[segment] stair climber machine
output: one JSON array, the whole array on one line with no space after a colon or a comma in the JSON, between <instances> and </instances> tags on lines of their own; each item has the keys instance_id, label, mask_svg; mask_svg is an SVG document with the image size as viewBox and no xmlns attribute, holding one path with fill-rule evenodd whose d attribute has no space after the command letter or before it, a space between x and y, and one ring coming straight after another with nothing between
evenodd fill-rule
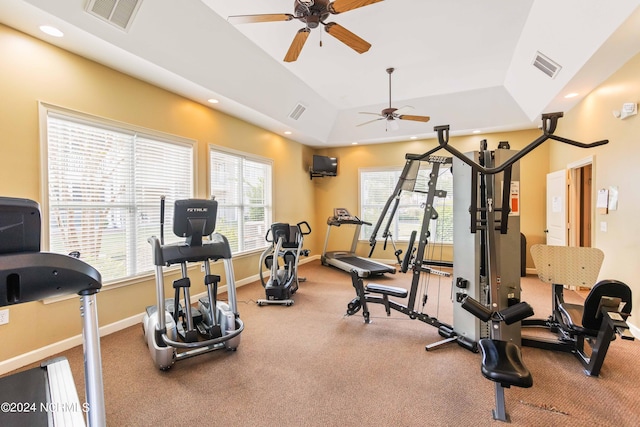
<instances>
[{"instance_id":1,"label":"stair climber machine","mask_svg":"<svg viewBox=\"0 0 640 427\"><path fill-rule=\"evenodd\" d=\"M147 307L143 322L143 329L152 358L157 367L162 370L169 369L176 360L181 360L219 349L236 350L240 341L240 335L244 328L237 309L236 292L231 250L227 238L219 233L214 233L217 213L217 200L188 199L175 201L174 209L173 230L175 235L187 239L183 242L164 245L164 218L165 198L161 198L161 237L152 236L147 240L151 245L155 269L157 300L156 305ZM207 295L199 299L198 308L192 307L190 293L191 281L187 274L187 264L190 262L202 263L205 274L204 281ZM211 274L210 262L223 261L227 283L228 303L217 301L218 286L221 280L220 276ZM163 267L168 267L179 264L181 268L181 277L173 282L174 298L165 299L165 293ZM204 236L209 236L208 240L203 240ZM180 301L181 292L183 297Z\"/></svg>"},{"instance_id":2,"label":"stair climber machine","mask_svg":"<svg viewBox=\"0 0 640 427\"><path fill-rule=\"evenodd\" d=\"M298 276L298 267L300 256L309 256L309 250L302 249L305 236L311 233L311 228L305 220L295 225L291 225L287 223L273 223L265 236L266 241L272 243L261 255L259 263L259 275L261 283L265 289L266 299L259 299L256 303L260 306L270 304L277 304L291 306L294 302L292 297L299 287L299 282L307 280ZM265 282L263 264L270 272L270 278Z\"/></svg>"}]
</instances>

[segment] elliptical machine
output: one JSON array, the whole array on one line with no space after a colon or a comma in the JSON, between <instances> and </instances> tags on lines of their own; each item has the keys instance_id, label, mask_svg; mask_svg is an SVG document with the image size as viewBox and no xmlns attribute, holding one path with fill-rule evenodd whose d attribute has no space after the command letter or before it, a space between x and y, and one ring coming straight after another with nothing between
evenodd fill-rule
<instances>
[{"instance_id":1,"label":"elliptical machine","mask_svg":"<svg viewBox=\"0 0 640 427\"><path fill-rule=\"evenodd\" d=\"M265 289L266 299L259 299L256 303L260 306L270 304L291 305L295 302L291 297L299 289L299 282L307 280L304 278L300 278L297 273L300 256L309 256L309 249L302 249L304 236L311 233L311 228L305 220L294 225L286 223L273 223L265 236L266 241L272 243L261 255L259 263L259 275L261 283ZM270 276L266 283L263 274L263 265L270 270Z\"/></svg>"},{"instance_id":2,"label":"elliptical machine","mask_svg":"<svg viewBox=\"0 0 640 427\"><path fill-rule=\"evenodd\" d=\"M175 361L195 356L218 349L236 350L244 327L237 310L237 306L234 273L231 258L231 249L225 236L214 232L217 212L217 201L192 199L176 200L174 207L173 231L175 235L187 238L184 242L164 245L164 216L165 198L161 197L161 237L152 236L148 240L152 247L153 259L155 266L157 301L156 305L147 307L143 322L143 330L152 357L157 367L162 370L169 369ZM191 281L187 274L187 262L203 262L205 275L203 280L208 294L199 299L198 308L192 307L190 292ZM227 282L228 303L217 301L217 293L220 276L211 274L210 261L214 261L223 260ZM182 276L173 282L174 298L165 299L163 267L180 264ZM203 242L203 237L209 235L209 240ZM181 292L184 298L181 303L180 296Z\"/></svg>"}]
</instances>

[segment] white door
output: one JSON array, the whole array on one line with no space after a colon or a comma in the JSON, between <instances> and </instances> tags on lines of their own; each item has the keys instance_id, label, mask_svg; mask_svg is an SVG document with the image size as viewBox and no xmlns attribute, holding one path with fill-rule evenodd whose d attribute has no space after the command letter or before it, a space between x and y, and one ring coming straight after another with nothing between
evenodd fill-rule
<instances>
[{"instance_id":1,"label":"white door","mask_svg":"<svg viewBox=\"0 0 640 427\"><path fill-rule=\"evenodd\" d=\"M545 232L547 235L546 241L547 245L566 246L568 229L567 226L567 186L566 169L547 174L546 217L547 222Z\"/></svg>"}]
</instances>

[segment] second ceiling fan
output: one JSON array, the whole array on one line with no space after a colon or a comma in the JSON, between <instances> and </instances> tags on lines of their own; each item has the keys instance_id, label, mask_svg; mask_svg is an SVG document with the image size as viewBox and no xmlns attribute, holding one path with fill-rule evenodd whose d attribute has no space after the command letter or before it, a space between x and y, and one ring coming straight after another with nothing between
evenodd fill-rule
<instances>
[{"instance_id":1,"label":"second ceiling fan","mask_svg":"<svg viewBox=\"0 0 640 427\"><path fill-rule=\"evenodd\" d=\"M389 107L384 109L379 113L360 112L360 114L367 114L380 116L378 118L362 123L356 126L361 126L381 120L385 120L386 130L394 130L398 128L396 120L406 120L422 122L428 122L431 118L427 116L400 114L403 111L414 109L410 106L404 106L398 109L391 106L391 75L395 69L393 68L387 68L386 70L389 75Z\"/></svg>"},{"instance_id":2,"label":"second ceiling fan","mask_svg":"<svg viewBox=\"0 0 640 427\"><path fill-rule=\"evenodd\" d=\"M228 17L228 22L235 24L283 21L289 21L295 19L302 21L307 25L300 29L294 38L284 59L285 63L296 61L312 29L317 27L321 24L325 26L325 31L357 52L362 53L367 52L372 45L337 23L324 21L332 14L338 14L382 1L384 0L336 0L332 2L328 0L294 0L294 14L283 13L275 14L237 15Z\"/></svg>"}]
</instances>

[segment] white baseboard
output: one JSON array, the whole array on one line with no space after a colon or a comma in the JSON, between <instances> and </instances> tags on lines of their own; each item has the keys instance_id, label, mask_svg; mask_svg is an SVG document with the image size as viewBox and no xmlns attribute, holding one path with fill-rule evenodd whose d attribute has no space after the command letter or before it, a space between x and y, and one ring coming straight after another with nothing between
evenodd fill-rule
<instances>
[{"instance_id":1,"label":"white baseboard","mask_svg":"<svg viewBox=\"0 0 640 427\"><path fill-rule=\"evenodd\" d=\"M33 363L42 361L54 355L83 344L82 334L77 335L49 345L29 352L4 361L0 362L0 376ZM100 336L102 337L140 323L143 315L142 313L99 328Z\"/></svg>"},{"instance_id":2,"label":"white baseboard","mask_svg":"<svg viewBox=\"0 0 640 427\"><path fill-rule=\"evenodd\" d=\"M29 352L0 362L0 376L28 365L42 361L52 356L70 349L77 346L82 345L82 334L74 336ZM100 336L105 336L135 325L141 323L145 313L140 313L124 319L104 326L99 328ZM259 280L259 275L257 274L240 280L236 282L236 287L240 287ZM319 254L314 256L307 257L300 259L300 265L320 258ZM191 296L192 303L197 302L199 298L206 295L206 292ZM227 289L226 285L220 288L219 292L224 293ZM268 276L268 271L264 274Z\"/></svg>"},{"instance_id":3,"label":"white baseboard","mask_svg":"<svg viewBox=\"0 0 640 427\"><path fill-rule=\"evenodd\" d=\"M629 327L630 332L638 339L640 339L640 328L637 326L629 322L627 322L627 324Z\"/></svg>"},{"instance_id":4,"label":"white baseboard","mask_svg":"<svg viewBox=\"0 0 640 427\"><path fill-rule=\"evenodd\" d=\"M36 363L54 355L65 351L77 346L82 345L82 334L77 335L15 357L4 361L0 362L0 376L33 363ZM100 336L105 336L135 325L141 323L145 313L140 313L122 320L103 326L99 328ZM259 280L259 275L257 274L240 280L236 282L236 286L240 287ZM299 264L303 264L320 259L320 254L308 257L302 258ZM640 338L640 328L633 324L628 323L632 333L636 338ZM191 297L192 303L197 302L199 298L207 294L204 292ZM536 269L527 269L527 274L536 274ZM226 286L222 286L219 291L222 293L226 292ZM265 272L265 276L268 276L269 272Z\"/></svg>"}]
</instances>

